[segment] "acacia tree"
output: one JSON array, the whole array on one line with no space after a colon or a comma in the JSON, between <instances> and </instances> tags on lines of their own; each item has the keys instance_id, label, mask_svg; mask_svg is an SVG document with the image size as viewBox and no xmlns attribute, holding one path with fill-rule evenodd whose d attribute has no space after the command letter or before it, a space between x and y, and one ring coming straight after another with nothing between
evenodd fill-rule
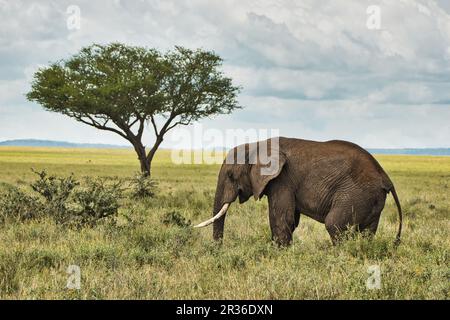
<instances>
[{"instance_id":1,"label":"acacia tree","mask_svg":"<svg viewBox=\"0 0 450 320\"><path fill-rule=\"evenodd\" d=\"M220 68L223 60L213 52L198 49L194 50L178 47L171 51L162 53L154 49L126 45L117 43L106 45L95 44L84 48L77 54L69 58L40 69L35 73L27 99L41 104L46 110L63 114L95 128L116 133L131 143L139 159L142 173L150 175L152 160L166 133L177 125L187 125L202 118L220 114L227 114L240 107L236 99L240 89L232 84L232 80L224 75ZM148 151L142 141L144 130L147 124L152 126L155 141ZM164 121L158 127L158 117Z\"/></svg>"}]
</instances>

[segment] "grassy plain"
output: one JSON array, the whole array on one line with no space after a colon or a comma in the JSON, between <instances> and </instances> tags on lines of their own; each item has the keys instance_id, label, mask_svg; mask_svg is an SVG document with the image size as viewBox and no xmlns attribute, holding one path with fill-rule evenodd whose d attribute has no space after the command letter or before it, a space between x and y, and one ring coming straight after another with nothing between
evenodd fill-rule
<instances>
[{"instance_id":1,"label":"grassy plain","mask_svg":"<svg viewBox=\"0 0 450 320\"><path fill-rule=\"evenodd\" d=\"M389 196L376 237L371 241L360 238L349 240L337 247L333 247L323 225L303 216L294 237L294 244L286 249L278 249L271 243L267 214L267 200L257 201L251 200L242 205L233 204L227 218L224 243L221 247L212 242L210 228L200 230L163 224L162 219L167 212L176 211L194 223L210 217L218 165L172 165L170 151L160 150L153 165L153 176L159 186L156 198L140 201L124 199L116 225L104 223L92 228L74 229L54 224L52 220L44 218L23 223L5 223L0 226L0 298L17 299L248 299L450 299L450 157L398 156L376 156L396 186L405 214L402 245L396 249L392 246L397 226L397 213L391 196ZM46 169L50 174L65 175L74 173L77 178L87 176L130 177L139 169L136 157L131 150L108 150L1 147L0 152L0 189L9 183L26 189L34 176L30 169ZM66 288L68 278L67 269L69 265L79 265L81 272L81 290ZM370 265L379 265L381 272L381 288L369 290L366 285Z\"/></svg>"}]
</instances>

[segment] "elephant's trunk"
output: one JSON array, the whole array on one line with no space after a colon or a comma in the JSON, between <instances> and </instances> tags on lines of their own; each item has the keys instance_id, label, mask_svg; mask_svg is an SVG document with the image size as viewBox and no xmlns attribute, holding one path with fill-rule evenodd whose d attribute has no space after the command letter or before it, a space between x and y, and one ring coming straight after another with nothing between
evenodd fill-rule
<instances>
[{"instance_id":1,"label":"elephant's trunk","mask_svg":"<svg viewBox=\"0 0 450 320\"><path fill-rule=\"evenodd\" d=\"M213 239L217 241L221 240L223 238L224 226L225 219L226 215L226 209L223 215L222 215L217 219L213 222ZM213 209L213 215L216 215L224 204L222 198L223 200L223 194L224 190L221 190L221 189L218 184L216 191Z\"/></svg>"},{"instance_id":2,"label":"elephant's trunk","mask_svg":"<svg viewBox=\"0 0 450 320\"><path fill-rule=\"evenodd\" d=\"M232 182L227 179L227 174L223 165L220 171L215 194L213 209L213 217L195 226L196 227L204 227L208 225L213 224L213 240L221 240L223 237L224 223L227 211L231 203L235 201L238 195L238 191L234 184L230 183Z\"/></svg>"},{"instance_id":3,"label":"elephant's trunk","mask_svg":"<svg viewBox=\"0 0 450 320\"><path fill-rule=\"evenodd\" d=\"M214 201L213 210L213 217L209 219L194 226L195 228L205 227L213 223L213 236L214 240L218 240L222 239L223 235L224 224L225 216L229 207L231 203L228 199L224 199L224 194L228 191L224 189L223 175L222 171L219 175L219 179L217 185Z\"/></svg>"},{"instance_id":4,"label":"elephant's trunk","mask_svg":"<svg viewBox=\"0 0 450 320\"><path fill-rule=\"evenodd\" d=\"M225 174L222 169L219 174L219 178L217 182L216 193L214 197L213 216L227 203L231 203L230 199L226 199L226 194L230 193L229 186L225 186L225 180L224 178ZM223 236L223 230L225 222L226 212L224 214L214 221L213 230L213 239L217 241L222 240Z\"/></svg>"}]
</instances>

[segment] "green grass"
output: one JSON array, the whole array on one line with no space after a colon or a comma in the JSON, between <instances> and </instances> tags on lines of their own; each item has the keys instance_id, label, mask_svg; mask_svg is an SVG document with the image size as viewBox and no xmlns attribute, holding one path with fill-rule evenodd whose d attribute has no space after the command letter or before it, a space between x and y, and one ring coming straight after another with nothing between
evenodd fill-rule
<instances>
[{"instance_id":1,"label":"green grass","mask_svg":"<svg viewBox=\"0 0 450 320\"><path fill-rule=\"evenodd\" d=\"M405 214L403 242L396 250L393 245L397 225L397 213L390 195L376 237L371 241L360 238L349 240L337 247L333 247L323 225L303 216L294 236L294 244L286 249L279 249L271 244L267 213L267 199L257 202L251 200L242 205L233 204L227 217L224 244L218 247L211 239L211 228L200 229L184 228L162 223L166 214L175 211L195 223L211 216L211 209L218 169L218 165L173 165L170 160L170 152L160 150L153 166L153 176L158 182L159 190L156 198L143 201L124 200L116 225L104 223L93 228L73 229L58 225L49 219L34 220L23 223L6 223L0 226L0 297L16 299L117 299L271 299L448 299L450 294L450 157L395 156L377 156L380 162L395 183ZM76 177L89 176L129 177L138 170L138 161L131 150L105 150L2 147L0 151L0 189L11 183L25 188L34 177L30 169L46 169L50 174L67 175L73 172ZM81 290L67 289L67 267L74 264L81 267ZM367 290L368 267L375 264L381 267L381 290Z\"/></svg>"}]
</instances>

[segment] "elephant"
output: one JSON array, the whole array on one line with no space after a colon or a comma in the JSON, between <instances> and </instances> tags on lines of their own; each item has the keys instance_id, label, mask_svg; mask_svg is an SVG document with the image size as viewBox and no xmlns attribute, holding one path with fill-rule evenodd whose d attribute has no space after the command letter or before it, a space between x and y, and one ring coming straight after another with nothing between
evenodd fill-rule
<instances>
[{"instance_id":1,"label":"elephant","mask_svg":"<svg viewBox=\"0 0 450 320\"><path fill-rule=\"evenodd\" d=\"M219 172L213 207L213 217L195 226L204 227L213 223L213 239L221 242L223 237L225 217L230 204L238 198L240 203L244 203L252 196L257 200L267 195L269 211L269 222L273 241L280 246L289 246L292 242L293 232L299 224L301 213L323 224L331 237L332 244L336 245L342 237L343 233L350 229L372 236L376 233L387 194L391 193L396 204L399 217L399 223L395 244L399 245L402 227L402 209L393 183L376 159L367 151L354 143L338 140L322 142L292 138L278 137L256 142L239 145L228 152Z\"/></svg>"}]
</instances>

